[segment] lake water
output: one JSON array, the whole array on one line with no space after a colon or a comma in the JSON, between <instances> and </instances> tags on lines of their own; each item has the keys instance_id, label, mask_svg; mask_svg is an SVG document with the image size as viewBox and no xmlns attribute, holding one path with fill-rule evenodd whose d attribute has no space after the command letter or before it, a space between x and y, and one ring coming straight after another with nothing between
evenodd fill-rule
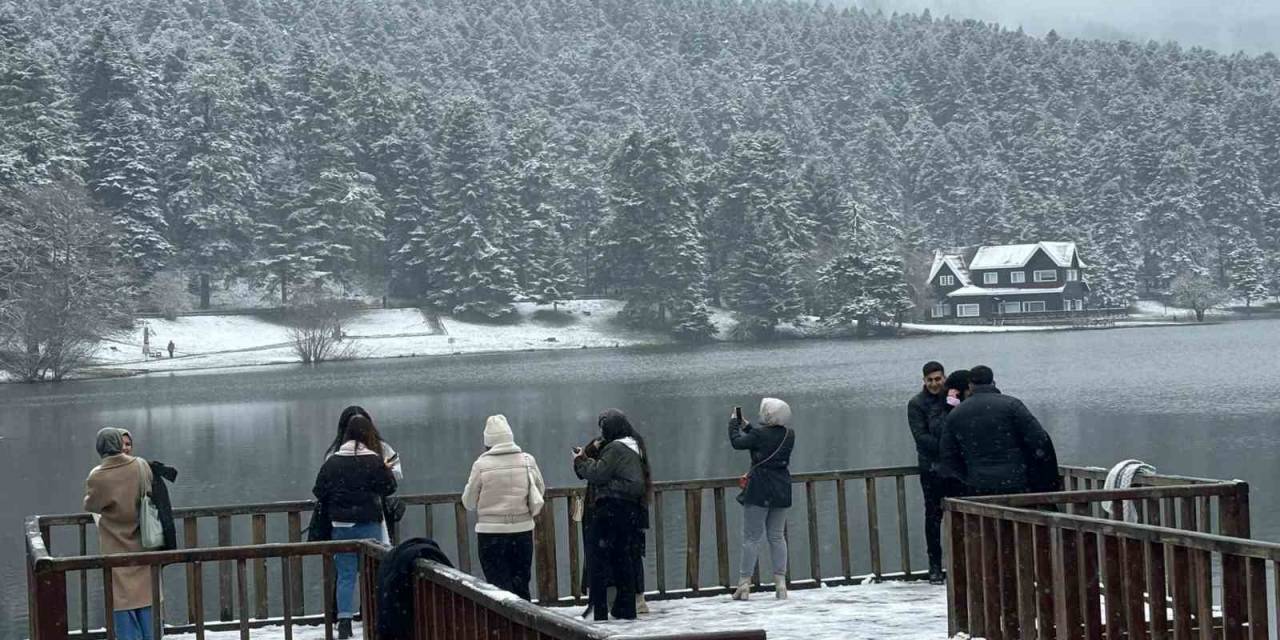
<instances>
[{"instance_id":1,"label":"lake water","mask_svg":"<svg viewBox=\"0 0 1280 640\"><path fill-rule=\"evenodd\" d=\"M737 475L747 466L745 454L729 451L724 424L734 404L753 414L761 395L775 395L790 402L798 435L794 471L912 464L916 457L905 421L905 402L919 387L921 363L936 358L951 368L989 364L1002 390L1022 398L1052 434L1063 463L1106 466L1126 457L1142 458L1168 473L1242 479L1252 483L1255 536L1280 540L1280 463L1280 320L1260 320L1216 325L1078 332L959 335L876 341L802 341L765 345L718 345L692 349L603 350L335 363L315 368L283 367L32 386L0 384L0 477L6 485L0 499L0 638L24 637L27 615L21 519L28 514L78 512L86 473L96 462L94 435L101 426L123 426L134 432L138 454L179 467L181 475L170 491L178 505L221 504L306 498L342 407L358 403L369 409L385 436L401 453L406 474L401 492L459 491L480 445L485 416L505 412L524 448L536 456L550 485L574 485L569 449L589 439L601 408L622 407L649 441L656 479ZM737 527L736 506L731 506L731 527Z\"/></svg>"}]
</instances>

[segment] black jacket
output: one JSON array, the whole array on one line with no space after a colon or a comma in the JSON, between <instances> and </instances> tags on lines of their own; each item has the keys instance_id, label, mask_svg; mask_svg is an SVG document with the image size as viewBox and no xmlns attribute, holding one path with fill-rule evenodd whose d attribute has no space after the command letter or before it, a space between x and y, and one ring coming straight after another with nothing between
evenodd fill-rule
<instances>
[{"instance_id":1,"label":"black jacket","mask_svg":"<svg viewBox=\"0 0 1280 640\"><path fill-rule=\"evenodd\" d=\"M993 384L976 387L973 395L951 411L946 420L940 445L942 466L965 482L971 494L987 495L1032 491L1032 479L1043 484L1046 475L1057 476L1056 459L1050 437L1021 401L1011 396L1002 395Z\"/></svg>"},{"instance_id":2,"label":"black jacket","mask_svg":"<svg viewBox=\"0 0 1280 640\"><path fill-rule=\"evenodd\" d=\"M158 513L162 528L164 544L161 550L174 550L178 548L176 537L176 531L171 502L167 488L166 480L170 482L175 482L178 475L177 469L155 461L148 461L152 474L151 499Z\"/></svg>"},{"instance_id":3,"label":"black jacket","mask_svg":"<svg viewBox=\"0 0 1280 640\"><path fill-rule=\"evenodd\" d=\"M737 498L741 504L772 508L789 508L792 504L791 477L789 471L789 462L795 443L795 431L782 426L754 427L748 422L741 422L731 417L729 425L729 438L733 449L749 450L752 468L746 490Z\"/></svg>"},{"instance_id":4,"label":"black jacket","mask_svg":"<svg viewBox=\"0 0 1280 640\"><path fill-rule=\"evenodd\" d=\"M400 543L383 558L378 569L377 582L377 636L384 640L406 640L413 637L413 608L414 574L417 560L422 559L433 561L449 567L453 566L447 557L433 540L426 538L411 538Z\"/></svg>"},{"instance_id":5,"label":"black jacket","mask_svg":"<svg viewBox=\"0 0 1280 640\"><path fill-rule=\"evenodd\" d=\"M324 506L330 519L336 522L381 522L383 518L383 498L396 491L396 481L392 472L378 455L344 455L334 454L325 461L316 479L313 493Z\"/></svg>"},{"instance_id":6,"label":"black jacket","mask_svg":"<svg viewBox=\"0 0 1280 640\"><path fill-rule=\"evenodd\" d=\"M943 423L947 416L949 407L945 401L945 394L941 396L930 394L927 390L923 390L911 398L907 405L907 417L918 455L918 463L921 473L937 472L935 468L939 460L940 444Z\"/></svg>"},{"instance_id":7,"label":"black jacket","mask_svg":"<svg viewBox=\"0 0 1280 640\"><path fill-rule=\"evenodd\" d=\"M599 458L580 456L574 460L574 470L577 475L588 482L588 490L595 503L608 497L639 502L643 502L646 490L643 462L641 455L619 440L614 440L604 445L600 451Z\"/></svg>"}]
</instances>

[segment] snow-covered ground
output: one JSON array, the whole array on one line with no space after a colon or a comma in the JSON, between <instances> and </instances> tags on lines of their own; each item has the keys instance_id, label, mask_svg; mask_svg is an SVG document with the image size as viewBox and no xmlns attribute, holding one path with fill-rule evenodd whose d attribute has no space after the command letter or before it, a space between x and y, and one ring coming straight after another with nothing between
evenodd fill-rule
<instances>
[{"instance_id":1,"label":"snow-covered ground","mask_svg":"<svg viewBox=\"0 0 1280 640\"><path fill-rule=\"evenodd\" d=\"M442 317L443 333L436 333L418 309L382 309L363 311L343 324L352 347L351 357L364 358L459 354L542 349L570 349L668 344L673 340L663 333L629 330L614 320L623 303L612 300L583 300L560 304L561 315L551 314L551 309L518 302L519 321L506 324L480 324ZM291 347L287 327L251 315L185 316L173 320L149 319L143 321L150 332L150 349L163 350L171 339L176 347L175 358L145 358L142 354L142 325L129 335L103 344L96 355L101 365L88 373L188 370L298 362ZM732 321L718 313L717 324L729 325Z\"/></svg>"},{"instance_id":2,"label":"snow-covered ground","mask_svg":"<svg viewBox=\"0 0 1280 640\"><path fill-rule=\"evenodd\" d=\"M945 588L921 583L883 583L842 587L792 591L787 601L776 600L771 593L754 594L748 602L734 601L725 596L649 602L651 613L632 621L611 621L599 624L617 635L658 635L680 630L705 632L764 628L769 640L913 640L946 639L947 631ZM293 632L294 640L322 640L323 626L295 626ZM284 631L280 626L251 630L251 637L257 640L284 640ZM238 631L206 632L206 640L237 640ZM582 612L580 607L551 609L560 615L573 616ZM180 640L194 639L193 635L165 636ZM355 638L362 638L358 623L354 628Z\"/></svg>"},{"instance_id":3,"label":"snow-covered ground","mask_svg":"<svg viewBox=\"0 0 1280 640\"><path fill-rule=\"evenodd\" d=\"M651 613L633 621L610 621L602 624L612 631L638 635L670 633L674 630L683 629L705 632L750 629L764 629L769 640L888 640L943 639L947 638L946 588L920 583L887 582L886 583L792 591L788 600L776 600L771 593L753 594L749 602L734 601L726 596L650 602ZM566 615L579 614L581 608L560 612Z\"/></svg>"}]
</instances>

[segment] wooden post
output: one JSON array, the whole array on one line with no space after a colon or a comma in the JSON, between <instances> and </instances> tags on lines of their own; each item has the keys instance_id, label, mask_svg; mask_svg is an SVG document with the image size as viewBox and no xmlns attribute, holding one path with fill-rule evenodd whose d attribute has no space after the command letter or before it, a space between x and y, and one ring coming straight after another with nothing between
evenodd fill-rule
<instances>
[{"instance_id":1,"label":"wooden post","mask_svg":"<svg viewBox=\"0 0 1280 640\"><path fill-rule=\"evenodd\" d=\"M1169 545L1171 558L1170 577L1173 606L1173 633L1174 640L1192 640L1192 611L1193 610L1191 580L1192 580L1188 548L1174 545Z\"/></svg>"},{"instance_id":2,"label":"wooden post","mask_svg":"<svg viewBox=\"0 0 1280 640\"><path fill-rule=\"evenodd\" d=\"M1166 640L1169 625L1166 570L1166 553L1165 546L1161 543L1150 542L1145 543L1146 551L1146 586L1150 607L1150 624L1152 640Z\"/></svg>"},{"instance_id":3,"label":"wooden post","mask_svg":"<svg viewBox=\"0 0 1280 640\"><path fill-rule=\"evenodd\" d=\"M454 503L455 529L459 567L464 573L472 573L472 564L469 540L470 536L467 513L465 508L459 500Z\"/></svg>"},{"instance_id":4,"label":"wooden post","mask_svg":"<svg viewBox=\"0 0 1280 640\"><path fill-rule=\"evenodd\" d=\"M575 602L580 601L583 594L581 580L582 575L581 556L579 546L581 525L573 519L573 507L574 495L568 496L569 507L566 511L566 532L569 555L569 568L570 594Z\"/></svg>"},{"instance_id":5,"label":"wooden post","mask_svg":"<svg viewBox=\"0 0 1280 640\"><path fill-rule=\"evenodd\" d=\"M905 476L899 475L895 477L895 484L897 503L897 515L901 564L902 573L906 577L911 577L911 549L908 522L905 481Z\"/></svg>"},{"instance_id":6,"label":"wooden post","mask_svg":"<svg viewBox=\"0 0 1280 640\"><path fill-rule=\"evenodd\" d=\"M1077 640L1084 637L1083 628L1080 623L1081 611L1080 603L1077 540L1078 533L1073 530L1055 528L1051 530L1054 590L1055 624L1058 638Z\"/></svg>"},{"instance_id":7,"label":"wooden post","mask_svg":"<svg viewBox=\"0 0 1280 640\"><path fill-rule=\"evenodd\" d=\"M112 577L112 570L109 568L102 568L103 592L103 602L105 611L104 624L107 640L116 640L113 611L114 595L114 589ZM33 638L33 640L45 640L41 638Z\"/></svg>"},{"instance_id":8,"label":"wooden post","mask_svg":"<svg viewBox=\"0 0 1280 640\"><path fill-rule=\"evenodd\" d=\"M1052 545L1049 527L1032 525L1032 539L1034 547L1035 583L1037 596L1035 605L1038 624L1038 640L1049 640L1055 637L1055 616Z\"/></svg>"},{"instance_id":9,"label":"wooden post","mask_svg":"<svg viewBox=\"0 0 1280 640\"><path fill-rule=\"evenodd\" d=\"M811 481L805 482L810 567L810 575L816 584L821 584L822 577L821 560L821 544L819 538L819 531L818 508L815 483Z\"/></svg>"},{"instance_id":10,"label":"wooden post","mask_svg":"<svg viewBox=\"0 0 1280 640\"><path fill-rule=\"evenodd\" d=\"M1212 558L1209 551L1193 550L1190 553L1192 559L1193 571L1192 590L1196 595L1197 623L1201 640L1213 640L1215 633L1212 608L1213 604L1212 593L1213 584L1212 567Z\"/></svg>"},{"instance_id":11,"label":"wooden post","mask_svg":"<svg viewBox=\"0 0 1280 640\"><path fill-rule=\"evenodd\" d=\"M1249 485L1244 482L1235 482L1235 494L1228 496L1220 496L1219 501L1220 530L1222 535L1243 538L1250 538L1251 532L1249 497Z\"/></svg>"},{"instance_id":12,"label":"wooden post","mask_svg":"<svg viewBox=\"0 0 1280 640\"><path fill-rule=\"evenodd\" d=\"M1247 601L1249 612L1249 640L1268 640L1269 628L1266 565L1266 561L1261 558L1249 558L1247 562L1248 566L1248 576Z\"/></svg>"},{"instance_id":13,"label":"wooden post","mask_svg":"<svg viewBox=\"0 0 1280 640\"><path fill-rule=\"evenodd\" d=\"M289 558L290 569L289 573L291 579L287 586L292 593L291 601L292 605L291 614L295 616L305 616L305 598L303 589L304 579L302 556ZM301 542L301 513L296 511L290 511L287 516L288 526L288 541L293 542Z\"/></svg>"},{"instance_id":14,"label":"wooden post","mask_svg":"<svg viewBox=\"0 0 1280 640\"><path fill-rule=\"evenodd\" d=\"M686 489L684 493L685 505L686 534L685 538L686 570L685 587L695 594L699 591L700 571L702 489Z\"/></svg>"},{"instance_id":15,"label":"wooden post","mask_svg":"<svg viewBox=\"0 0 1280 640\"><path fill-rule=\"evenodd\" d=\"M730 576L729 541L727 529L727 519L725 495L725 488L716 486L713 490L714 504L718 577L721 585L726 588L733 588L735 579Z\"/></svg>"},{"instance_id":16,"label":"wooden post","mask_svg":"<svg viewBox=\"0 0 1280 640\"><path fill-rule=\"evenodd\" d=\"M1132 638L1147 638L1151 636L1146 626L1146 586L1144 542L1133 539L1123 539L1121 543L1121 552L1123 584L1123 605L1128 636ZM1109 608L1112 601L1108 598Z\"/></svg>"},{"instance_id":17,"label":"wooden post","mask_svg":"<svg viewBox=\"0 0 1280 640\"><path fill-rule=\"evenodd\" d=\"M247 583L247 575L246 560L242 558L235 561L236 569L236 583L237 605L240 614L239 621L239 626L240 640L249 640L249 609Z\"/></svg>"},{"instance_id":18,"label":"wooden post","mask_svg":"<svg viewBox=\"0 0 1280 640\"><path fill-rule=\"evenodd\" d=\"M1100 536L1099 542L1102 547L1104 563L1104 583L1106 630L1108 639L1119 639L1124 631L1123 582L1121 571L1120 538L1113 536Z\"/></svg>"},{"instance_id":19,"label":"wooden post","mask_svg":"<svg viewBox=\"0 0 1280 640\"><path fill-rule=\"evenodd\" d=\"M1002 604L1000 551L996 532L997 528L995 519L982 517L980 521L981 558L982 570L984 617L987 640L1004 640L1004 628L1002 622Z\"/></svg>"},{"instance_id":20,"label":"wooden post","mask_svg":"<svg viewBox=\"0 0 1280 640\"><path fill-rule=\"evenodd\" d=\"M190 625L196 623L197 609L195 598L195 570L194 563L188 563L185 569L186 576L188 605L187 610L187 620ZM184 548L190 549L198 548L198 518L188 517L183 519Z\"/></svg>"},{"instance_id":21,"label":"wooden post","mask_svg":"<svg viewBox=\"0 0 1280 640\"><path fill-rule=\"evenodd\" d=\"M873 576L877 582L883 578L879 535L876 479L868 476L865 481L869 544L870 556Z\"/></svg>"},{"instance_id":22,"label":"wooden post","mask_svg":"<svg viewBox=\"0 0 1280 640\"><path fill-rule=\"evenodd\" d=\"M652 525L655 541L656 585L659 594L666 594L665 557L663 506L663 493L655 490L653 498L653 521Z\"/></svg>"},{"instance_id":23,"label":"wooden post","mask_svg":"<svg viewBox=\"0 0 1280 640\"><path fill-rule=\"evenodd\" d=\"M336 610L335 595L336 579L333 554L326 552L322 556L322 572L323 578L322 589L322 609L324 613L324 640L333 640L333 629Z\"/></svg>"},{"instance_id":24,"label":"wooden post","mask_svg":"<svg viewBox=\"0 0 1280 640\"><path fill-rule=\"evenodd\" d=\"M282 556L280 560L282 595L282 621L285 640L293 640L293 585L291 577L293 558L288 556Z\"/></svg>"},{"instance_id":25,"label":"wooden post","mask_svg":"<svg viewBox=\"0 0 1280 640\"><path fill-rule=\"evenodd\" d=\"M264 619L269 616L268 605L267 568L265 559L256 559L253 565L253 585L255 604L255 618ZM254 514L252 518L252 536L253 544L258 545L266 544L267 539L266 514Z\"/></svg>"},{"instance_id":26,"label":"wooden post","mask_svg":"<svg viewBox=\"0 0 1280 640\"><path fill-rule=\"evenodd\" d=\"M164 633L163 629L164 615L164 610L161 590L162 586L161 565L157 564L149 567L151 579L152 624L151 635L153 640L162 640Z\"/></svg>"},{"instance_id":27,"label":"wooden post","mask_svg":"<svg viewBox=\"0 0 1280 640\"><path fill-rule=\"evenodd\" d=\"M33 568L29 568L28 579L33 582L31 590L34 602L30 603L31 625L34 636L31 640L67 640L69 633L66 580L66 574L61 571L49 571L36 573ZM107 616L110 619L111 602L108 598L106 602ZM105 570L106 582L110 583L110 570Z\"/></svg>"},{"instance_id":28,"label":"wooden post","mask_svg":"<svg viewBox=\"0 0 1280 640\"><path fill-rule=\"evenodd\" d=\"M557 536L554 515L554 501L549 501L535 519L535 536L536 576L539 602L546 605L555 603L559 599L556 554Z\"/></svg>"},{"instance_id":29,"label":"wooden post","mask_svg":"<svg viewBox=\"0 0 1280 640\"><path fill-rule=\"evenodd\" d=\"M195 604L195 611L194 620L196 640L205 640L205 627L204 612L203 589L203 563L194 561L191 565L193 571L194 581L194 594L192 600Z\"/></svg>"},{"instance_id":30,"label":"wooden post","mask_svg":"<svg viewBox=\"0 0 1280 640\"><path fill-rule=\"evenodd\" d=\"M233 617L232 590L232 573L234 569L234 561L223 561L219 567L219 603L220 607L219 620L224 621L231 621ZM218 516L217 520L218 530L218 546L223 547L231 545L231 516Z\"/></svg>"},{"instance_id":31,"label":"wooden post","mask_svg":"<svg viewBox=\"0 0 1280 640\"><path fill-rule=\"evenodd\" d=\"M1246 568L1243 557L1237 555L1225 553L1221 555L1222 578L1222 616L1224 640L1244 640L1245 634L1244 624L1248 618L1248 595L1246 591Z\"/></svg>"},{"instance_id":32,"label":"wooden post","mask_svg":"<svg viewBox=\"0 0 1280 640\"><path fill-rule=\"evenodd\" d=\"M961 632L969 632L969 628L967 611L966 564L963 514L947 509L943 515L943 534L944 557L947 564L948 578L946 582L947 590L948 622L948 637L953 637Z\"/></svg>"},{"instance_id":33,"label":"wooden post","mask_svg":"<svg viewBox=\"0 0 1280 640\"><path fill-rule=\"evenodd\" d=\"M1020 638L1019 600L1017 567L1018 561L1018 552L1014 539L1014 522L1007 520L994 520L998 562L998 574L1000 611L1003 633L1006 638Z\"/></svg>"},{"instance_id":34,"label":"wooden post","mask_svg":"<svg viewBox=\"0 0 1280 640\"><path fill-rule=\"evenodd\" d=\"M843 478L836 481L837 501L837 512L840 547L841 566L844 578L848 579L852 578L852 568L851 547L849 537L846 488L846 482Z\"/></svg>"}]
</instances>

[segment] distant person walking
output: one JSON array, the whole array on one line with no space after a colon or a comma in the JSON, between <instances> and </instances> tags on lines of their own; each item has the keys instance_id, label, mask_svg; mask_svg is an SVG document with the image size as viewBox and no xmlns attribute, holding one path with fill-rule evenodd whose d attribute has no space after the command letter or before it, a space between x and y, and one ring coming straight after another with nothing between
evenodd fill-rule
<instances>
[{"instance_id":1,"label":"distant person walking","mask_svg":"<svg viewBox=\"0 0 1280 640\"><path fill-rule=\"evenodd\" d=\"M167 348L170 360L174 357L175 349L176 351L176 346L173 340L169 340Z\"/></svg>"},{"instance_id":2,"label":"distant person walking","mask_svg":"<svg viewBox=\"0 0 1280 640\"><path fill-rule=\"evenodd\" d=\"M542 509L545 484L535 459L515 444L513 432L505 416L499 414L487 418L482 439L486 450L474 463L461 498L465 508L478 514L476 528L480 563L487 581L528 601L532 599L529 587L533 554L534 519Z\"/></svg>"},{"instance_id":3,"label":"distant person walking","mask_svg":"<svg viewBox=\"0 0 1280 640\"><path fill-rule=\"evenodd\" d=\"M995 384L992 368L978 365L970 370L970 387L973 393L948 415L940 446L941 464L963 480L967 495L992 495L1025 493L1031 491L1055 490L1059 486L1056 456L1050 436L1022 402L1014 397L1002 394Z\"/></svg>"},{"instance_id":4,"label":"distant person walking","mask_svg":"<svg viewBox=\"0 0 1280 640\"><path fill-rule=\"evenodd\" d=\"M958 483L952 478L942 472L939 462L939 447L944 422L952 407L948 401L953 399L948 394L944 366L935 361L930 361L923 366L923 389L907 402L907 419L915 444L925 511L925 522L924 531L929 564L929 579L932 584L942 584L944 580L942 565L941 524L943 513L943 500L948 496L957 495Z\"/></svg>"},{"instance_id":5,"label":"distant person walking","mask_svg":"<svg viewBox=\"0 0 1280 640\"><path fill-rule=\"evenodd\" d=\"M750 451L751 468L743 478L745 485L737 499L744 507L743 544L738 586L732 596L736 600L747 600L761 545L767 540L770 550L776 598L787 599L787 545L784 535L787 512L792 503L789 463L795 443L795 431L787 425L792 420L789 404L775 398L763 398L758 413L759 426L754 427L742 417L740 408L731 413L728 432L732 448Z\"/></svg>"},{"instance_id":6,"label":"distant person walking","mask_svg":"<svg viewBox=\"0 0 1280 640\"><path fill-rule=\"evenodd\" d=\"M313 493L323 505L332 521L332 540L382 539L383 499L395 492L397 484L389 463L384 460L381 440L371 420L358 414L350 419L345 434L346 440L335 453L326 459L316 478ZM336 554L334 561L337 573L336 600L340 640L350 638L352 634L351 622L356 612L355 591L358 566L355 553Z\"/></svg>"},{"instance_id":7,"label":"distant person walking","mask_svg":"<svg viewBox=\"0 0 1280 640\"><path fill-rule=\"evenodd\" d=\"M638 577L634 575L640 567L648 518L647 512L652 489L651 473L644 441L621 411L609 408L598 417L601 444L598 459L586 456L582 447L573 449L575 474L588 481L588 491L592 498L590 524L593 545L589 552L590 573L589 606L596 621L607 620L610 615L619 619L636 619ZM617 589L612 608L607 601L607 590L610 583Z\"/></svg>"},{"instance_id":8,"label":"distant person walking","mask_svg":"<svg viewBox=\"0 0 1280 640\"><path fill-rule=\"evenodd\" d=\"M85 483L84 510L96 516L100 553L105 554L142 552L138 508L141 495L149 490L152 482L152 472L145 462L130 455L131 445L127 446L125 440L127 432L116 428L103 428L96 436L96 450L102 461L89 474ZM150 566L132 566L111 568L112 603L113 619L117 640L144 640L152 636L152 583Z\"/></svg>"},{"instance_id":9,"label":"distant person walking","mask_svg":"<svg viewBox=\"0 0 1280 640\"><path fill-rule=\"evenodd\" d=\"M356 405L345 407L339 418L336 437L326 451L326 459L338 451L342 444L349 440L347 436L347 429L351 419L356 416L361 416L373 422L371 416L363 407ZM392 471L397 483L404 479L401 457L378 431L378 437L382 447L383 458ZM389 523L386 519L395 517L394 513L388 514L384 508L384 515L389 517L383 519L381 540L385 545L391 546L390 527L395 523ZM384 507L388 501L384 500Z\"/></svg>"}]
</instances>

